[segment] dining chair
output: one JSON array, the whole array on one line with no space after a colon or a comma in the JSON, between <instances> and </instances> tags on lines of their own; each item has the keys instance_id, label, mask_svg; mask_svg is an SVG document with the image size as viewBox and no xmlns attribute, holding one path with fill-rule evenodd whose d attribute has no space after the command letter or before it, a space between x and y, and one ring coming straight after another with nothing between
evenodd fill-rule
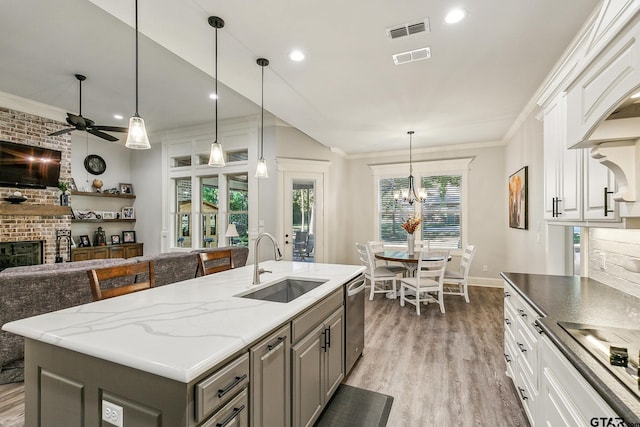
<instances>
[{"instance_id":1,"label":"dining chair","mask_svg":"<svg viewBox=\"0 0 640 427\"><path fill-rule=\"evenodd\" d=\"M392 293L393 298L397 298L396 279L397 273L390 270L385 266L376 266L375 263L373 254L367 244L356 243L356 248L361 264L366 267L365 274L365 278L369 280L370 284L370 300L373 300L374 294L377 293ZM392 281L392 289L390 290L385 288L385 282ZM377 286L378 282L382 285Z\"/></svg>"},{"instance_id":2,"label":"dining chair","mask_svg":"<svg viewBox=\"0 0 640 427\"><path fill-rule=\"evenodd\" d=\"M474 245L467 245L462 255L459 268L458 270L445 270L444 279L444 293L450 295L457 295L464 296L466 302L469 303L468 290L468 277L472 260L475 254L476 249ZM446 287L446 285L451 285L455 287Z\"/></svg>"},{"instance_id":3,"label":"dining chair","mask_svg":"<svg viewBox=\"0 0 640 427\"><path fill-rule=\"evenodd\" d=\"M96 269L92 269L87 272L89 278L91 290L94 301L102 300L155 287L154 265L154 261L146 261L133 264L121 265ZM138 281L141 277L147 279L143 281Z\"/></svg>"},{"instance_id":4,"label":"dining chair","mask_svg":"<svg viewBox=\"0 0 640 427\"><path fill-rule=\"evenodd\" d=\"M379 260L374 257L374 261L376 264L376 266L383 266L392 271L398 274L406 275L409 270L405 267L400 265L389 264L389 262L385 260ZM384 252L385 248L384 242L380 241L369 241L368 245L373 255L374 254L380 252Z\"/></svg>"},{"instance_id":5,"label":"dining chair","mask_svg":"<svg viewBox=\"0 0 640 427\"><path fill-rule=\"evenodd\" d=\"M400 305L404 307L407 302L415 306L417 315L420 316L420 303L436 302L439 304L441 313L445 313L443 297L443 280L445 268L447 262L446 258L435 261L429 261L422 258L429 253L422 250L418 263L418 267L414 277L406 277L401 279L400 288ZM413 291L413 296L408 294L407 291Z\"/></svg>"},{"instance_id":6,"label":"dining chair","mask_svg":"<svg viewBox=\"0 0 640 427\"><path fill-rule=\"evenodd\" d=\"M197 254L199 274L203 276L227 270L235 268L231 250L223 250L221 251L202 252Z\"/></svg>"}]
</instances>

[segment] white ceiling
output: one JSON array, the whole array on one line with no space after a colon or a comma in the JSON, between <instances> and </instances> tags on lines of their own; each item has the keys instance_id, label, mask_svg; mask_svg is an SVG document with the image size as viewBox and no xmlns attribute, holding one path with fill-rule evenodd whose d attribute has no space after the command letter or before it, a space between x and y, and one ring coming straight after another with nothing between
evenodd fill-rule
<instances>
[{"instance_id":1,"label":"white ceiling","mask_svg":"<svg viewBox=\"0 0 640 427\"><path fill-rule=\"evenodd\" d=\"M258 113L260 100L260 68L254 61L261 56L272 61L265 71L265 109L325 145L351 154L408 148L406 130L415 130L414 148L501 140L595 7L599 0L402 0L393 2L378 0L284 0L254 1L186 0L139 0L139 29L145 36L140 41L140 113L151 132L213 121L213 102L206 96L213 91L213 28L207 24L208 15L223 17L227 25L219 31L218 76L222 87L218 110L221 119ZM83 73L89 78L83 85L83 115L102 125L126 126L126 118L134 113L134 0L4 0L0 5L0 90L78 113L78 89L74 74ZM429 17L431 31L393 40L387 37L385 28ZM432 59L395 66L391 54L430 46ZM450 7L461 5L469 12L465 21L447 26L442 19ZM292 48L302 48L308 59L296 64L286 57ZM111 118L116 111L126 117L122 123Z\"/></svg>"}]
</instances>

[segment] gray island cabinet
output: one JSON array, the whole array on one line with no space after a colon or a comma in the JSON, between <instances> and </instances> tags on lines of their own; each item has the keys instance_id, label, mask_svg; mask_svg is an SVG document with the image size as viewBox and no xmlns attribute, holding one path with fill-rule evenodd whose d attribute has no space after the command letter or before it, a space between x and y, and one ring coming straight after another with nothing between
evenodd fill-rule
<instances>
[{"instance_id":1,"label":"gray island cabinet","mask_svg":"<svg viewBox=\"0 0 640 427\"><path fill-rule=\"evenodd\" d=\"M273 272L262 275L262 288L286 278L321 280L325 283L288 303L273 302L241 297L259 287L250 285L253 271L249 266L5 324L2 328L25 337L25 426L184 427L237 426L304 426L313 424L345 375L344 342L344 284L363 272L360 266L282 262L265 262L265 266Z\"/></svg>"}]
</instances>

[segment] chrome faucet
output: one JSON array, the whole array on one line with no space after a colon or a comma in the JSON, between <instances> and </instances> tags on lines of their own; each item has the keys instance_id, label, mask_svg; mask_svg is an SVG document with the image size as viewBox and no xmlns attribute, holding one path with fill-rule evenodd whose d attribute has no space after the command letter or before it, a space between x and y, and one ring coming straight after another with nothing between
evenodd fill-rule
<instances>
[{"instance_id":1,"label":"chrome faucet","mask_svg":"<svg viewBox=\"0 0 640 427\"><path fill-rule=\"evenodd\" d=\"M263 237L268 237L273 244L274 248L274 257L275 261L279 261L282 259L282 255L275 238L271 234L267 233L260 233L256 239L254 246L254 266L253 285L257 285L260 284L260 274L272 271L265 270L259 267L258 255L258 251L259 243Z\"/></svg>"}]
</instances>

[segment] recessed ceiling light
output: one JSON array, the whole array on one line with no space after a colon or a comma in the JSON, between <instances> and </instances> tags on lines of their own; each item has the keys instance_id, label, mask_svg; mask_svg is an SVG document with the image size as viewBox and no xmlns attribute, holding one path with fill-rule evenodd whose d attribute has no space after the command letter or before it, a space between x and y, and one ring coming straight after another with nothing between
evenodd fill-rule
<instances>
[{"instance_id":1,"label":"recessed ceiling light","mask_svg":"<svg viewBox=\"0 0 640 427\"><path fill-rule=\"evenodd\" d=\"M453 24L459 22L463 19L464 19L466 15L466 11L464 9L460 8L456 8L448 12L445 18L445 22L449 24Z\"/></svg>"},{"instance_id":2,"label":"recessed ceiling light","mask_svg":"<svg viewBox=\"0 0 640 427\"><path fill-rule=\"evenodd\" d=\"M120 114L114 114L113 117L117 120L122 120L123 118L124 117Z\"/></svg>"},{"instance_id":3,"label":"recessed ceiling light","mask_svg":"<svg viewBox=\"0 0 640 427\"><path fill-rule=\"evenodd\" d=\"M289 57L292 60L297 62L301 61L305 59L305 56L303 52L299 50L294 50L290 52Z\"/></svg>"},{"instance_id":4,"label":"recessed ceiling light","mask_svg":"<svg viewBox=\"0 0 640 427\"><path fill-rule=\"evenodd\" d=\"M215 93L210 93L209 96L209 98L213 100L217 99L217 94Z\"/></svg>"}]
</instances>

